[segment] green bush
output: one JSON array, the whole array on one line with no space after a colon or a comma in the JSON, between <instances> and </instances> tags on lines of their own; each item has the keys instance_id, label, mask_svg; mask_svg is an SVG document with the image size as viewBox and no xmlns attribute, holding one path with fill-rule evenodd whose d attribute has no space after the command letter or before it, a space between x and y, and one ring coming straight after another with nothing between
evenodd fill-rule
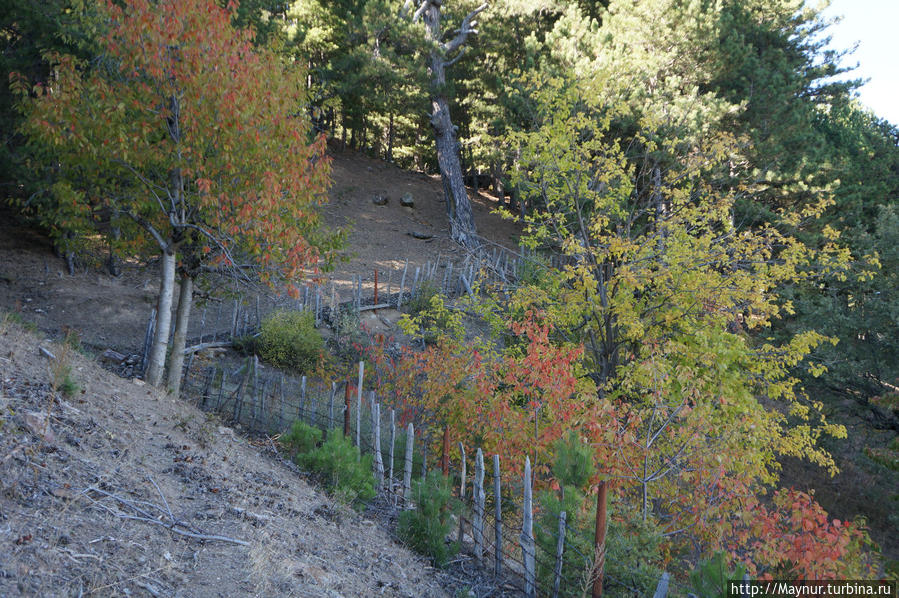
<instances>
[{"instance_id":1,"label":"green bush","mask_svg":"<svg viewBox=\"0 0 899 598\"><path fill-rule=\"evenodd\" d=\"M310 452L298 454L295 460L301 467L305 467L318 477L331 493L352 504L365 502L375 497L376 493L372 471L372 457L368 455L360 457L357 449L350 440L337 431L332 431L325 442L319 447Z\"/></svg>"},{"instance_id":2,"label":"green bush","mask_svg":"<svg viewBox=\"0 0 899 598\"><path fill-rule=\"evenodd\" d=\"M339 360L345 363L353 364L365 358L364 346L366 345L367 339L362 327L358 312L338 310L332 319L332 329L334 334L330 340L332 354Z\"/></svg>"},{"instance_id":3,"label":"green bush","mask_svg":"<svg viewBox=\"0 0 899 598\"><path fill-rule=\"evenodd\" d=\"M263 359L280 368L305 373L315 369L320 363L323 355L323 339L315 327L313 314L309 312L289 311L278 311L273 313L262 323L261 332L257 342L259 354Z\"/></svg>"},{"instance_id":4,"label":"green bush","mask_svg":"<svg viewBox=\"0 0 899 598\"><path fill-rule=\"evenodd\" d=\"M425 279L418 287L415 292L411 297L407 305L408 312L413 315L429 310L431 305L431 299L439 294L439 291L435 284Z\"/></svg>"},{"instance_id":5,"label":"green bush","mask_svg":"<svg viewBox=\"0 0 899 598\"><path fill-rule=\"evenodd\" d=\"M727 566L725 554L719 551L707 560L701 562L697 568L690 573L690 580L694 593L704 598L725 598L729 595L728 590L728 580L742 579L746 572L746 568L738 563L735 569L731 570Z\"/></svg>"},{"instance_id":6,"label":"green bush","mask_svg":"<svg viewBox=\"0 0 899 598\"><path fill-rule=\"evenodd\" d=\"M539 554L537 574L541 587L552 587L559 515L563 509L566 513L566 548L563 558L562 578L563 596L580 596L582 587L586 587L592 574L595 525L595 496L585 496L584 491L595 471L590 448L572 432L568 437L559 441L555 448L555 459L552 470L562 492L544 491L538 494L538 501L541 506L539 520L540 525L536 527L536 541ZM650 517L644 522L639 513L612 498L608 507L609 526L606 534L605 595L614 596L650 595L661 574L661 536Z\"/></svg>"},{"instance_id":7,"label":"green bush","mask_svg":"<svg viewBox=\"0 0 899 598\"><path fill-rule=\"evenodd\" d=\"M305 423L300 420L296 420L289 431L285 434L281 436L280 441L286 448L290 457L294 460L299 455L313 452L317 448L321 441L323 435L322 431Z\"/></svg>"},{"instance_id":8,"label":"green bush","mask_svg":"<svg viewBox=\"0 0 899 598\"><path fill-rule=\"evenodd\" d=\"M446 539L452 528L452 514L456 512L459 504L453 498L449 479L437 471L430 471L425 480L415 481L413 496L416 506L414 510L403 511L400 515L397 532L400 538L413 549L431 558L436 566L443 566L459 549L457 542L447 544Z\"/></svg>"}]
</instances>

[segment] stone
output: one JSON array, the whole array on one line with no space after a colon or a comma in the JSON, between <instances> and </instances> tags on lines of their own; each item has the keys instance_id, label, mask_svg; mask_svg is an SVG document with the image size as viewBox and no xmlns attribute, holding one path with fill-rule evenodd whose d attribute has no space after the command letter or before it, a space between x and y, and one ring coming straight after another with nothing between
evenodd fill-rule
<instances>
[{"instance_id":1,"label":"stone","mask_svg":"<svg viewBox=\"0 0 899 598\"><path fill-rule=\"evenodd\" d=\"M44 442L51 443L55 441L55 435L46 416L42 413L34 412L27 412L25 415L25 423L27 427L32 433L41 438Z\"/></svg>"},{"instance_id":2,"label":"stone","mask_svg":"<svg viewBox=\"0 0 899 598\"><path fill-rule=\"evenodd\" d=\"M414 199L410 191L403 194L400 201L401 206L405 207L414 208Z\"/></svg>"},{"instance_id":3,"label":"stone","mask_svg":"<svg viewBox=\"0 0 899 598\"><path fill-rule=\"evenodd\" d=\"M388 204L389 198L385 195L381 194L377 194L373 197L372 201L375 205L384 206Z\"/></svg>"}]
</instances>

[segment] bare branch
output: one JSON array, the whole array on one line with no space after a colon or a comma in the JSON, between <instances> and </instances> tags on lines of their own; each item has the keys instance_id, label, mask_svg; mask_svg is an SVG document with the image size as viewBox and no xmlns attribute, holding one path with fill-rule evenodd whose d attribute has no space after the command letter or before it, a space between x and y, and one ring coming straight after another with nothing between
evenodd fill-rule
<instances>
[{"instance_id":1,"label":"bare branch","mask_svg":"<svg viewBox=\"0 0 899 598\"><path fill-rule=\"evenodd\" d=\"M413 15L412 20L413 22L417 22L422 16L424 12L427 8L430 2L429 0L423 0L421 4Z\"/></svg>"},{"instance_id":2,"label":"bare branch","mask_svg":"<svg viewBox=\"0 0 899 598\"><path fill-rule=\"evenodd\" d=\"M461 26L456 32L457 34L455 38L445 44L441 44L441 48L445 55L454 52L463 46L470 34L478 34L477 29L473 28L478 24L473 19L480 13L487 9L489 4L485 2L468 14L463 20Z\"/></svg>"}]
</instances>

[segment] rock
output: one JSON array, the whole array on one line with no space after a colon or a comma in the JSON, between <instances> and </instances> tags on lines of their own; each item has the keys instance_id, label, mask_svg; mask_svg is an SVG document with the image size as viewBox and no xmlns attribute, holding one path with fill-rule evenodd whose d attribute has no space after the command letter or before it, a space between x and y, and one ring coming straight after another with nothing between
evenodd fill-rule
<instances>
[{"instance_id":1,"label":"rock","mask_svg":"<svg viewBox=\"0 0 899 598\"><path fill-rule=\"evenodd\" d=\"M136 386L145 386L145 381L138 378L133 378L132 381Z\"/></svg>"},{"instance_id":2,"label":"rock","mask_svg":"<svg viewBox=\"0 0 899 598\"><path fill-rule=\"evenodd\" d=\"M372 201L375 205L383 206L388 205L389 199L386 195L377 194L373 197Z\"/></svg>"},{"instance_id":3,"label":"rock","mask_svg":"<svg viewBox=\"0 0 899 598\"><path fill-rule=\"evenodd\" d=\"M32 433L41 438L44 442L51 443L55 441L55 435L46 416L42 413L34 412L27 412L25 415L25 422L26 426Z\"/></svg>"},{"instance_id":4,"label":"rock","mask_svg":"<svg viewBox=\"0 0 899 598\"><path fill-rule=\"evenodd\" d=\"M43 356L49 359L54 360L56 359L55 355L48 350L43 347L39 347L39 353Z\"/></svg>"},{"instance_id":5,"label":"rock","mask_svg":"<svg viewBox=\"0 0 899 598\"><path fill-rule=\"evenodd\" d=\"M434 235L417 231L409 231L409 235L417 239L426 240L433 239Z\"/></svg>"},{"instance_id":6,"label":"rock","mask_svg":"<svg viewBox=\"0 0 899 598\"><path fill-rule=\"evenodd\" d=\"M400 201L401 206L405 207L414 208L414 199L410 191L403 194Z\"/></svg>"},{"instance_id":7,"label":"rock","mask_svg":"<svg viewBox=\"0 0 899 598\"><path fill-rule=\"evenodd\" d=\"M128 358L125 355L111 349L107 349L101 354L100 359L104 361L120 364Z\"/></svg>"}]
</instances>

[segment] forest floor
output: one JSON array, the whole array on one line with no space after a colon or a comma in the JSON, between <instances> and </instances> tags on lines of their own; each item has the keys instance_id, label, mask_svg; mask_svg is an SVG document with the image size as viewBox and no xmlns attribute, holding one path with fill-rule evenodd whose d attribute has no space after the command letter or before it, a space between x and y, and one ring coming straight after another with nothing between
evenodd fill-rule
<instances>
[{"instance_id":1,"label":"forest floor","mask_svg":"<svg viewBox=\"0 0 899 598\"><path fill-rule=\"evenodd\" d=\"M0 532L4 546L13 546L14 560L0 562L0 596L24 583L27 593L65 575L88 588L114 582L133 589L138 582L167 588L197 586L184 595L248 595L269 593L268 578L302 597L304 584L323 584L309 595L339 595L441 595L433 589L434 577L362 517L343 511L331 521L332 502L309 488L288 469L193 408L102 372L96 364L76 354L76 378L84 381L85 394L67 405L48 402L47 364L37 357L37 341L74 332L88 349L98 354L109 347L126 355L139 352L157 289L157 263L124 263L120 277L109 276L99 263L83 265L70 277L44 234L18 226L0 207L0 311L14 312L41 331L39 338L16 331L0 338L1 425L9 407L20 415L0 429L0 454L11 455L0 462ZM333 185L323 212L326 226L349 228L346 258L324 277L347 300L357 274L369 285L374 270L400 272L406 260L413 269L430 261L462 258L463 251L449 239L440 179L349 152L334 154ZM850 430L850 440L831 443L842 472L832 479L814 465L785 461L781 485L817 489L816 497L835 518L867 517L872 534L890 560L899 558L898 479L864 457L862 447L876 445L884 435L852 407L833 399L836 421L844 420ZM161 502L149 476L158 483L179 517L191 516L206 532L235 536L251 542L250 548L221 543L198 544L141 522L122 522L94 505L100 495L93 491L73 497L52 494L57 486L80 491L92 484L121 498ZM515 248L521 227L490 213L497 203L487 193L471 194L478 233L494 244ZM58 441L44 445L32 436L6 432L22 429L22 412L43 410L49 405ZM48 520L38 507L84 528L95 544L77 545L64 525ZM271 556L261 538L273 533L277 571L257 575ZM125 566L117 551L127 549L143 560L138 568ZM271 518L254 519L236 515L229 504ZM401 207L400 198L409 191L415 200L414 208ZM377 563L397 563L380 579ZM388 197L386 206L373 203L376 194ZM426 241L410 236L412 231L434 236ZM223 562L218 574L208 573L217 561ZM78 572L93 565L94 577ZM257 492L266 502L254 503Z\"/></svg>"}]
</instances>

